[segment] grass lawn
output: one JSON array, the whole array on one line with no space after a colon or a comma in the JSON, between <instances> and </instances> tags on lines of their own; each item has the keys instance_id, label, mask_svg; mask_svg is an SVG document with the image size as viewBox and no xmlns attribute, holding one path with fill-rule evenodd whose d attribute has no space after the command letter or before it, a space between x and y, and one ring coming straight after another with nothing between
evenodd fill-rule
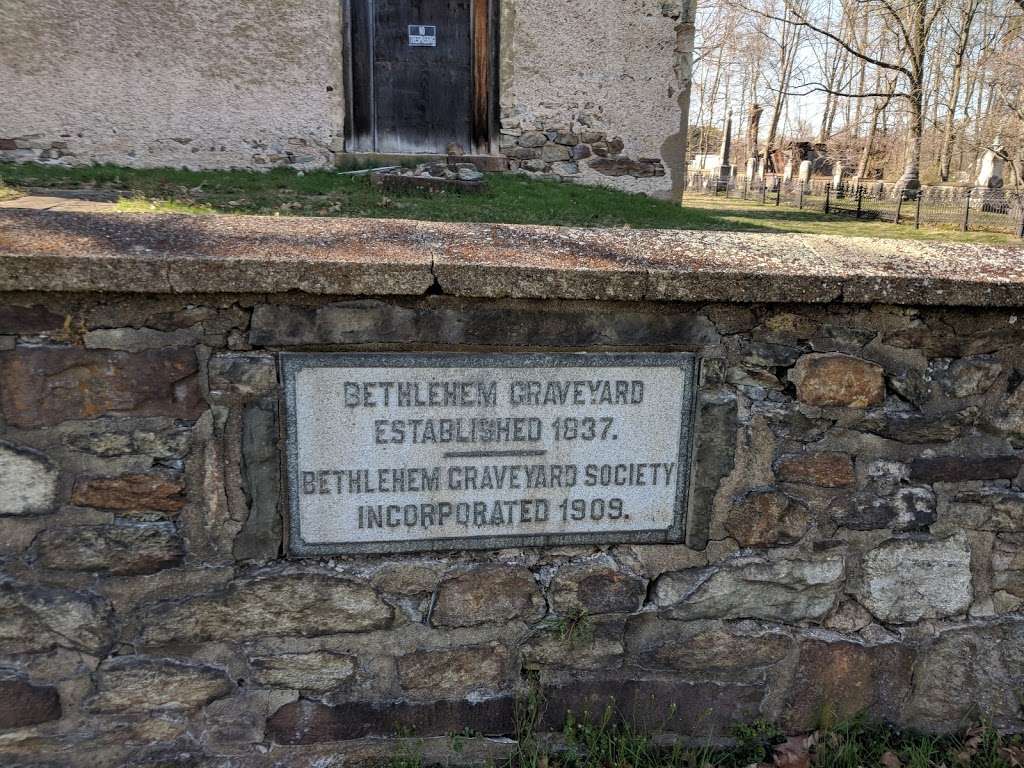
<instances>
[{"instance_id":1,"label":"grass lawn","mask_svg":"<svg viewBox=\"0 0 1024 768\"><path fill-rule=\"evenodd\" d=\"M12 189L44 188L120 190L119 210L195 213L224 212L228 213L399 218L445 221L516 223L593 227L617 227L813 233L992 243L1024 243L1011 235L975 232L964 233L951 229L923 229L864 221L750 202L698 198L684 200L684 206L608 189L533 179L510 174L490 174L485 194L428 196L386 194L370 185L368 178L321 170L300 175L285 168L263 173L244 171L191 171L171 169L133 169L110 166L94 166L70 169L53 166L0 164L0 199Z\"/></svg>"}]
</instances>

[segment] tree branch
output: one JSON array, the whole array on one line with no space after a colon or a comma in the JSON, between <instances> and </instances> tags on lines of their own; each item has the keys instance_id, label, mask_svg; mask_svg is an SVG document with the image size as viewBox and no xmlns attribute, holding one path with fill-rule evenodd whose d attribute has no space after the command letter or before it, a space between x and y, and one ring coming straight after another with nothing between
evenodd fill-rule
<instances>
[{"instance_id":1,"label":"tree branch","mask_svg":"<svg viewBox=\"0 0 1024 768\"><path fill-rule=\"evenodd\" d=\"M880 60L866 54L854 48L835 34L821 28L808 21L792 8L791 11L798 20L780 17L757 9L741 6L748 11L776 21L795 26L805 27L834 41L854 56L868 63L881 68L901 73L909 79L913 79L911 72L903 66Z\"/></svg>"}]
</instances>

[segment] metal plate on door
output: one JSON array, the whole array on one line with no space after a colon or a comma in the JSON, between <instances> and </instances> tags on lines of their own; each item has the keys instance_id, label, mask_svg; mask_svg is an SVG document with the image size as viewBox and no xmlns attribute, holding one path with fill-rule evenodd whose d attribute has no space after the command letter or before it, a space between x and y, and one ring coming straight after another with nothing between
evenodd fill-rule
<instances>
[{"instance_id":1,"label":"metal plate on door","mask_svg":"<svg viewBox=\"0 0 1024 768\"><path fill-rule=\"evenodd\" d=\"M432 25L408 25L408 45L411 47L436 47L436 26Z\"/></svg>"}]
</instances>

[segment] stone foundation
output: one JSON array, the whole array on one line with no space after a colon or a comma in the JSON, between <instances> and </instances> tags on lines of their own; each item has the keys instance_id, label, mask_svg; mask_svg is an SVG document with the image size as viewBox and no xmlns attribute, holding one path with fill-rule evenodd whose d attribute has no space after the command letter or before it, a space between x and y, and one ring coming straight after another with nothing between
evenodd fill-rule
<instances>
[{"instance_id":1,"label":"stone foundation","mask_svg":"<svg viewBox=\"0 0 1024 768\"><path fill-rule=\"evenodd\" d=\"M507 756L517 702L533 688L543 693L542 730L558 731L568 710L597 712L614 696L619 712L640 724L687 736L722 735L732 723L767 718L792 731L811 729L826 711L944 732L981 713L1002 729L1024 728L1019 692L1024 678L1024 326L1019 319L1022 291L1012 250L911 245L919 260L887 258L905 245L788 236L583 232L488 226L25 213L0 218L0 674L0 763L23 766L312 766L376 764L397 747L392 737L415 734L425 759L475 765ZM699 417L685 543L286 559L276 354L282 351L525 351L688 351L700 355ZM843 257L856 262L860 273L833 270ZM468 730L481 736L457 744L450 736ZM734 259L760 265L746 275Z\"/></svg>"}]
</instances>

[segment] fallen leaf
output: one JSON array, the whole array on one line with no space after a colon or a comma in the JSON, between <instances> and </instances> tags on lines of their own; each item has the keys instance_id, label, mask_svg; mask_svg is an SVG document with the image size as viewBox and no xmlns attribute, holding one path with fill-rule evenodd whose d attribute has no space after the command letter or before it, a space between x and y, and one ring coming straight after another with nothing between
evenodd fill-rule
<instances>
[{"instance_id":1,"label":"fallen leaf","mask_svg":"<svg viewBox=\"0 0 1024 768\"><path fill-rule=\"evenodd\" d=\"M883 768L902 768L902 763L896 754L890 751L886 751L880 758L880 763Z\"/></svg>"}]
</instances>

